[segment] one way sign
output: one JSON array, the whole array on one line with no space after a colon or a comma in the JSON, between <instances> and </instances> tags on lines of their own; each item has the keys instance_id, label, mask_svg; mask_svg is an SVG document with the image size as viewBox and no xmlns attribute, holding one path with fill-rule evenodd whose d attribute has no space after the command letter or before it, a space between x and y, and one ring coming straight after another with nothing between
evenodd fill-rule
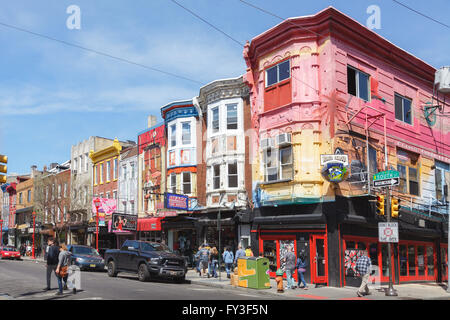
<instances>
[{"instance_id":1,"label":"one way sign","mask_svg":"<svg viewBox=\"0 0 450 320\"><path fill-rule=\"evenodd\" d=\"M388 179L380 180L375 180L374 183L374 187L385 187L399 185L399 178L392 178Z\"/></svg>"}]
</instances>

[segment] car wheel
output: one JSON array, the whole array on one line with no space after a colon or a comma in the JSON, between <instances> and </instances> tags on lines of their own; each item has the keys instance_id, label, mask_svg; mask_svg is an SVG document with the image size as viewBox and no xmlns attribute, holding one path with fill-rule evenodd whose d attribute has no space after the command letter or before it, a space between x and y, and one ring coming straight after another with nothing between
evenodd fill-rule
<instances>
[{"instance_id":1,"label":"car wheel","mask_svg":"<svg viewBox=\"0 0 450 320\"><path fill-rule=\"evenodd\" d=\"M145 282L149 280L150 276L147 266L144 263L140 265L138 271L138 275L139 281Z\"/></svg>"},{"instance_id":2,"label":"car wheel","mask_svg":"<svg viewBox=\"0 0 450 320\"><path fill-rule=\"evenodd\" d=\"M185 276L183 276L181 277L175 278L175 282L178 283L184 283L185 281Z\"/></svg>"},{"instance_id":3,"label":"car wheel","mask_svg":"<svg viewBox=\"0 0 450 320\"><path fill-rule=\"evenodd\" d=\"M114 261L110 261L108 264L108 276L112 277L116 277L118 272L117 273Z\"/></svg>"}]
</instances>

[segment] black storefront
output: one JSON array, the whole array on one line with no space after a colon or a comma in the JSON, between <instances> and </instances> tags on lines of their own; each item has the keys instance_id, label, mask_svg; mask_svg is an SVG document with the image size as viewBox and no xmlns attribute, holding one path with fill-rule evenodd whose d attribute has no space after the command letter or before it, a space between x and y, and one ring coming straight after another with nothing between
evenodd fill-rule
<instances>
[{"instance_id":1,"label":"black storefront","mask_svg":"<svg viewBox=\"0 0 450 320\"><path fill-rule=\"evenodd\" d=\"M218 210L206 211L187 214L181 214L171 217L165 217L161 222L165 242L174 249L181 251L180 247L185 245L185 255L189 256L195 253L202 244L206 243L211 247L215 247L219 250ZM220 212L221 217L220 230L220 248L222 252L227 246L236 251L238 235L237 234L239 219L237 219L236 211L227 209Z\"/></svg>"},{"instance_id":2,"label":"black storefront","mask_svg":"<svg viewBox=\"0 0 450 320\"><path fill-rule=\"evenodd\" d=\"M311 204L256 208L251 231L252 239L252 248L254 253L266 257L270 260L270 272L273 277L277 269L283 266L282 261L287 245L293 245L297 256L303 253L308 264L305 280L309 283L339 287L360 285L360 278L355 276L354 270L359 251L367 249L377 272L371 281L383 283L388 281L388 265L387 244L378 242L378 223L387 220L375 214L374 197L364 196L354 198L336 197L336 201ZM430 216L402 209L398 219L394 219L399 223L399 243L391 245L394 284L414 281L440 281L445 279L447 242L446 237L446 226L438 215Z\"/></svg>"}]
</instances>

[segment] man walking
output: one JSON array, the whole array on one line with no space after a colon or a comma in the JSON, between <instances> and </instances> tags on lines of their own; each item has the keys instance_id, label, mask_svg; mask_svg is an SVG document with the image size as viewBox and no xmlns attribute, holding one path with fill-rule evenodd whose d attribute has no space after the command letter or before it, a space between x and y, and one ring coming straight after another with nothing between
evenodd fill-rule
<instances>
[{"instance_id":1,"label":"man walking","mask_svg":"<svg viewBox=\"0 0 450 320\"><path fill-rule=\"evenodd\" d=\"M54 240L55 239L49 238L48 241L47 254L46 277L47 287L43 290L47 291L51 289L51 278L52 272L56 272L57 267L58 263L59 250L58 246L55 245Z\"/></svg>"},{"instance_id":2,"label":"man walking","mask_svg":"<svg viewBox=\"0 0 450 320\"><path fill-rule=\"evenodd\" d=\"M360 287L357 292L358 297L362 297L363 295L367 295L371 292L369 292L368 283L370 275L371 267L371 260L368 256L368 254L366 250L364 250L361 255L358 259L356 263L356 269L360 275L362 279L362 282Z\"/></svg>"},{"instance_id":3,"label":"man walking","mask_svg":"<svg viewBox=\"0 0 450 320\"><path fill-rule=\"evenodd\" d=\"M296 288L295 283L293 276L294 272L296 269L296 257L294 252L293 251L293 247L289 245L288 247L287 245L287 251L286 255L284 259L285 263L285 269L287 280L287 285L286 289L294 289Z\"/></svg>"},{"instance_id":4,"label":"man walking","mask_svg":"<svg viewBox=\"0 0 450 320\"><path fill-rule=\"evenodd\" d=\"M223 260L225 263L226 270L227 274L227 278L231 279L229 278L231 277L230 275L234 259L233 253L231 251L227 246L225 249L225 251L223 254Z\"/></svg>"}]
</instances>

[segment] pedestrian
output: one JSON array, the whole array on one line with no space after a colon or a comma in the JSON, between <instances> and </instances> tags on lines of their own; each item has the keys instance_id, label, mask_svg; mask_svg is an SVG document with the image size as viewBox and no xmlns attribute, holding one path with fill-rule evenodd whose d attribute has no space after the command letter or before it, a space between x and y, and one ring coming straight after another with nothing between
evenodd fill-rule
<instances>
[{"instance_id":1,"label":"pedestrian","mask_svg":"<svg viewBox=\"0 0 450 320\"><path fill-rule=\"evenodd\" d=\"M25 256L26 248L25 250L25 245L22 243L20 247L20 252L22 256Z\"/></svg>"},{"instance_id":2,"label":"pedestrian","mask_svg":"<svg viewBox=\"0 0 450 320\"><path fill-rule=\"evenodd\" d=\"M287 281L287 285L286 289L294 289L296 288L295 283L293 276L293 274L296 269L296 257L294 252L293 251L293 247L289 244L286 249L287 249L287 253L283 259L284 264L285 262L285 269Z\"/></svg>"},{"instance_id":3,"label":"pedestrian","mask_svg":"<svg viewBox=\"0 0 450 320\"><path fill-rule=\"evenodd\" d=\"M284 273L280 267L276 272L276 276L277 290L278 293L284 293L283 284L283 275Z\"/></svg>"},{"instance_id":4,"label":"pedestrian","mask_svg":"<svg viewBox=\"0 0 450 320\"><path fill-rule=\"evenodd\" d=\"M67 249L66 245L62 244L59 250L60 250L58 258L58 262L57 267L55 273L57 274L59 291L55 294L58 295L62 295L64 290L62 289L67 290L68 269L70 262L71 258L71 254ZM63 284L63 280L64 282L64 287Z\"/></svg>"},{"instance_id":5,"label":"pedestrian","mask_svg":"<svg viewBox=\"0 0 450 320\"><path fill-rule=\"evenodd\" d=\"M366 295L370 294L369 288L368 287L368 283L370 275L371 267L371 260L368 256L368 254L367 250L365 250L361 252L361 256L357 259L356 266L356 271L358 272L362 279L361 285L357 292L358 297L363 297L361 296Z\"/></svg>"},{"instance_id":6,"label":"pedestrian","mask_svg":"<svg viewBox=\"0 0 450 320\"><path fill-rule=\"evenodd\" d=\"M208 277L209 279L209 275L215 278L217 278L218 277L217 270L219 255L219 253L216 247L213 247L210 252L209 263L209 273Z\"/></svg>"},{"instance_id":7,"label":"pedestrian","mask_svg":"<svg viewBox=\"0 0 450 320\"><path fill-rule=\"evenodd\" d=\"M56 271L57 266L58 262L59 249L56 245L53 238L49 238L48 241L47 251L46 264L46 281L47 285L45 289L44 290L46 291L51 289L51 276L53 271Z\"/></svg>"},{"instance_id":8,"label":"pedestrian","mask_svg":"<svg viewBox=\"0 0 450 320\"><path fill-rule=\"evenodd\" d=\"M306 268L307 264L306 262L306 258L304 255L300 255L300 256L297 260L297 265L296 265L298 277L298 287L303 289L307 291L308 287L305 281L304 276L304 272L306 272ZM301 287L301 284L303 284L303 287Z\"/></svg>"},{"instance_id":9,"label":"pedestrian","mask_svg":"<svg viewBox=\"0 0 450 320\"><path fill-rule=\"evenodd\" d=\"M198 249L198 250L194 257L195 259L195 264L196 270L201 278L201 272L200 259L200 255L202 248L202 246L201 245Z\"/></svg>"},{"instance_id":10,"label":"pedestrian","mask_svg":"<svg viewBox=\"0 0 450 320\"><path fill-rule=\"evenodd\" d=\"M252 257L254 256L252 250L250 246L248 246L245 251L245 256L250 257L248 256Z\"/></svg>"},{"instance_id":11,"label":"pedestrian","mask_svg":"<svg viewBox=\"0 0 450 320\"><path fill-rule=\"evenodd\" d=\"M230 273L231 272L233 267L234 257L233 253L230 249L229 247L226 247L224 252L223 255L223 261L224 261L227 274L227 278L231 278Z\"/></svg>"},{"instance_id":12,"label":"pedestrian","mask_svg":"<svg viewBox=\"0 0 450 320\"><path fill-rule=\"evenodd\" d=\"M208 267L209 257L210 253L209 248L206 244L203 244L200 251L199 252L199 257L200 263L199 261L200 272L200 276L203 276L208 275L209 277L209 273L207 271Z\"/></svg>"},{"instance_id":13,"label":"pedestrian","mask_svg":"<svg viewBox=\"0 0 450 320\"><path fill-rule=\"evenodd\" d=\"M236 252L234 260L234 264L237 266L237 262L240 257L245 257L246 255L245 251L243 249L241 244L238 245L238 250Z\"/></svg>"}]
</instances>

